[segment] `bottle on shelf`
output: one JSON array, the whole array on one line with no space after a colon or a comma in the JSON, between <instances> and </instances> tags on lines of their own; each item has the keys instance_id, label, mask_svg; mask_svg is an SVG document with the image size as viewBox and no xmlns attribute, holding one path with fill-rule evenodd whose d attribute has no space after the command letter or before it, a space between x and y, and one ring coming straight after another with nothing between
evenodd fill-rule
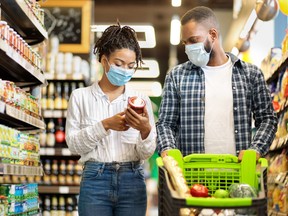
<instances>
[{"instance_id":1,"label":"bottle on shelf","mask_svg":"<svg viewBox=\"0 0 288 216\"><path fill-rule=\"evenodd\" d=\"M60 82L57 82L56 85L55 97L54 102L54 108L57 109L62 109L62 87Z\"/></svg>"},{"instance_id":2,"label":"bottle on shelf","mask_svg":"<svg viewBox=\"0 0 288 216\"><path fill-rule=\"evenodd\" d=\"M63 120L62 118L58 118L57 121L55 133L55 145L59 147L64 147L65 143L65 133L64 129Z\"/></svg>"},{"instance_id":3,"label":"bottle on shelf","mask_svg":"<svg viewBox=\"0 0 288 216\"><path fill-rule=\"evenodd\" d=\"M45 130L41 132L40 131L39 138L39 142L41 147L45 147L46 146L46 142L47 138L46 130Z\"/></svg>"},{"instance_id":4,"label":"bottle on shelf","mask_svg":"<svg viewBox=\"0 0 288 216\"><path fill-rule=\"evenodd\" d=\"M78 88L84 88L85 87L83 82L79 82L81 83L78 83Z\"/></svg>"},{"instance_id":5,"label":"bottle on shelf","mask_svg":"<svg viewBox=\"0 0 288 216\"><path fill-rule=\"evenodd\" d=\"M81 180L82 172L82 167L77 161L75 164L75 170L73 178L74 185L75 184L79 185Z\"/></svg>"},{"instance_id":6,"label":"bottle on shelf","mask_svg":"<svg viewBox=\"0 0 288 216\"><path fill-rule=\"evenodd\" d=\"M66 174L67 176L66 167L66 162L65 160L61 160L59 168L59 173L58 180L60 185L64 185L66 182Z\"/></svg>"},{"instance_id":7,"label":"bottle on shelf","mask_svg":"<svg viewBox=\"0 0 288 216\"><path fill-rule=\"evenodd\" d=\"M46 145L49 147L54 147L55 145L55 124L52 118L49 121L48 125L47 123L47 130L46 141Z\"/></svg>"},{"instance_id":8,"label":"bottle on shelf","mask_svg":"<svg viewBox=\"0 0 288 216\"><path fill-rule=\"evenodd\" d=\"M54 83L52 82L50 82L48 86L47 101L47 109L54 109L54 104L55 90Z\"/></svg>"},{"instance_id":9,"label":"bottle on shelf","mask_svg":"<svg viewBox=\"0 0 288 216\"><path fill-rule=\"evenodd\" d=\"M65 209L65 200L64 196L59 196L59 201L58 212L58 216L65 216L65 212L66 214Z\"/></svg>"},{"instance_id":10,"label":"bottle on shelf","mask_svg":"<svg viewBox=\"0 0 288 216\"><path fill-rule=\"evenodd\" d=\"M69 94L70 96L72 92L77 88L76 83L77 82L72 82L70 86L70 90Z\"/></svg>"},{"instance_id":11,"label":"bottle on shelf","mask_svg":"<svg viewBox=\"0 0 288 216\"><path fill-rule=\"evenodd\" d=\"M74 168L74 162L73 160L69 160L66 168L67 172L66 173L66 183L67 185L71 185L73 184Z\"/></svg>"},{"instance_id":12,"label":"bottle on shelf","mask_svg":"<svg viewBox=\"0 0 288 216\"><path fill-rule=\"evenodd\" d=\"M62 97L62 107L65 111L68 107L69 95L69 83L67 82L64 83L64 88L62 94L63 92Z\"/></svg>"},{"instance_id":13,"label":"bottle on shelf","mask_svg":"<svg viewBox=\"0 0 288 216\"><path fill-rule=\"evenodd\" d=\"M51 177L51 184L54 184L55 185L59 183L58 180L58 176L59 172L58 167L58 162L57 160L53 160L52 164Z\"/></svg>"},{"instance_id":14,"label":"bottle on shelf","mask_svg":"<svg viewBox=\"0 0 288 216\"><path fill-rule=\"evenodd\" d=\"M58 216L58 201L57 196L52 196L51 211L51 216Z\"/></svg>"},{"instance_id":15,"label":"bottle on shelf","mask_svg":"<svg viewBox=\"0 0 288 216\"><path fill-rule=\"evenodd\" d=\"M50 196L45 196L43 207L43 216L51 216L50 212L51 210L51 203Z\"/></svg>"},{"instance_id":16,"label":"bottle on shelf","mask_svg":"<svg viewBox=\"0 0 288 216\"><path fill-rule=\"evenodd\" d=\"M74 197L73 202L73 214L71 215L75 216L78 216L78 206L77 199L78 198Z\"/></svg>"},{"instance_id":17,"label":"bottle on shelf","mask_svg":"<svg viewBox=\"0 0 288 216\"><path fill-rule=\"evenodd\" d=\"M70 196L66 198L66 215L64 216L73 216L73 201L72 196L71 198Z\"/></svg>"},{"instance_id":18,"label":"bottle on shelf","mask_svg":"<svg viewBox=\"0 0 288 216\"><path fill-rule=\"evenodd\" d=\"M51 161L48 159L45 160L44 168L43 183L48 185L51 184Z\"/></svg>"},{"instance_id":19,"label":"bottle on shelf","mask_svg":"<svg viewBox=\"0 0 288 216\"><path fill-rule=\"evenodd\" d=\"M41 90L41 108L43 109L47 109L47 87L42 87Z\"/></svg>"}]
</instances>

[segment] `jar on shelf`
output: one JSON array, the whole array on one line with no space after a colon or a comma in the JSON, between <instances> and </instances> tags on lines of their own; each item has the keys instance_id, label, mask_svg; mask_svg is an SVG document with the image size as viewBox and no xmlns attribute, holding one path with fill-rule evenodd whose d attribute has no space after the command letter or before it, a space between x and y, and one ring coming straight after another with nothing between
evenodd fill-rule
<instances>
[{"instance_id":1,"label":"jar on shelf","mask_svg":"<svg viewBox=\"0 0 288 216\"><path fill-rule=\"evenodd\" d=\"M6 41L8 40L8 30L9 26L8 26L6 21L4 21L0 20L0 38Z\"/></svg>"},{"instance_id":2,"label":"jar on shelf","mask_svg":"<svg viewBox=\"0 0 288 216\"><path fill-rule=\"evenodd\" d=\"M14 32L13 28L9 27L8 30L9 44L11 47L14 47L14 33L12 32Z\"/></svg>"}]
</instances>

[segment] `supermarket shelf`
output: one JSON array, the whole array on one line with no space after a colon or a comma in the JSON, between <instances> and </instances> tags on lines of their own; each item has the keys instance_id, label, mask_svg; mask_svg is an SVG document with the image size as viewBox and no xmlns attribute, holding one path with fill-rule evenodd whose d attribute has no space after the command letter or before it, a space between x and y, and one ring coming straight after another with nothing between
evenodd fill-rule
<instances>
[{"instance_id":1,"label":"supermarket shelf","mask_svg":"<svg viewBox=\"0 0 288 216\"><path fill-rule=\"evenodd\" d=\"M33 175L33 176L37 175L38 176L42 176L43 174L43 172L42 167L26 166L22 165L8 164L0 163L0 175L24 175L29 176Z\"/></svg>"},{"instance_id":2,"label":"supermarket shelf","mask_svg":"<svg viewBox=\"0 0 288 216\"><path fill-rule=\"evenodd\" d=\"M67 110L43 110L42 112L43 118L66 118L67 116Z\"/></svg>"},{"instance_id":3,"label":"supermarket shelf","mask_svg":"<svg viewBox=\"0 0 288 216\"><path fill-rule=\"evenodd\" d=\"M44 130L45 128L45 122L41 120L29 115L24 112L17 109L1 101L0 102L0 116L1 124L3 123L4 125L15 128L19 130L37 130L41 129Z\"/></svg>"},{"instance_id":4,"label":"supermarket shelf","mask_svg":"<svg viewBox=\"0 0 288 216\"><path fill-rule=\"evenodd\" d=\"M46 79L49 80L58 80L56 81L60 80L67 81L65 80L71 81L69 80L74 81L78 81L76 80L82 81L82 80L84 81L85 79L83 75L84 74L55 74L47 72L44 73Z\"/></svg>"},{"instance_id":5,"label":"supermarket shelf","mask_svg":"<svg viewBox=\"0 0 288 216\"><path fill-rule=\"evenodd\" d=\"M285 176L287 176L287 172L281 172L276 174L274 173L269 173L268 176L267 183L270 184L275 184L285 187L287 187L288 182L288 178Z\"/></svg>"},{"instance_id":6,"label":"supermarket shelf","mask_svg":"<svg viewBox=\"0 0 288 216\"><path fill-rule=\"evenodd\" d=\"M76 156L78 155L73 155L68 148L45 148L41 147L40 150L40 155L47 156Z\"/></svg>"},{"instance_id":7,"label":"supermarket shelf","mask_svg":"<svg viewBox=\"0 0 288 216\"><path fill-rule=\"evenodd\" d=\"M80 190L80 187L78 186L57 186L49 185L45 186L39 185L38 188L39 193L54 194L79 194Z\"/></svg>"},{"instance_id":8,"label":"supermarket shelf","mask_svg":"<svg viewBox=\"0 0 288 216\"><path fill-rule=\"evenodd\" d=\"M287 68L288 64L288 52L284 55L283 56L283 57L281 61L279 62L277 66L275 66L276 69L275 70L271 76L272 77L270 77L266 80L267 84L271 84L273 81L277 80L280 72L285 69L286 66Z\"/></svg>"},{"instance_id":9,"label":"supermarket shelf","mask_svg":"<svg viewBox=\"0 0 288 216\"><path fill-rule=\"evenodd\" d=\"M270 153L282 151L282 150L287 148L288 146L288 137L281 137L281 139L280 137L276 143L276 140L274 140L270 147L269 153L270 151Z\"/></svg>"},{"instance_id":10,"label":"supermarket shelf","mask_svg":"<svg viewBox=\"0 0 288 216\"><path fill-rule=\"evenodd\" d=\"M0 38L0 76L2 79L6 79L15 82L20 87L34 86L44 84L47 82L43 73L41 70L36 70L35 67L26 60L18 53L15 50L2 40Z\"/></svg>"},{"instance_id":11,"label":"supermarket shelf","mask_svg":"<svg viewBox=\"0 0 288 216\"><path fill-rule=\"evenodd\" d=\"M13 28L25 39L27 43L32 44L36 44L41 42L48 38L48 34L44 27L43 26L37 18L29 9L25 1L21 0L1 0L1 2L2 12L5 18L8 22L13 24Z\"/></svg>"},{"instance_id":12,"label":"supermarket shelf","mask_svg":"<svg viewBox=\"0 0 288 216\"><path fill-rule=\"evenodd\" d=\"M90 83L90 80L86 78L83 74L79 73L75 74L55 74L47 72L44 73L46 79L49 81L62 82L83 82L87 87Z\"/></svg>"}]
</instances>

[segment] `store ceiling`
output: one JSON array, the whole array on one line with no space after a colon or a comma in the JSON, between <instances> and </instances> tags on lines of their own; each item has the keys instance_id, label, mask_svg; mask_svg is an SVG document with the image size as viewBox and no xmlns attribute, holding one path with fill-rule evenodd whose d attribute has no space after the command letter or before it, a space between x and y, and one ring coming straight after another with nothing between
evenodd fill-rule
<instances>
[{"instance_id":1,"label":"store ceiling","mask_svg":"<svg viewBox=\"0 0 288 216\"><path fill-rule=\"evenodd\" d=\"M142 49L143 57L146 58L155 58L159 63L161 76L157 79L163 83L168 67L170 40L170 22L173 15L179 15L180 17L188 10L200 5L212 8L213 10L228 11L232 13L233 4L233 0L182 0L182 7L171 7L171 0L108 0L94 0L94 24L114 24L118 18L121 24L149 24L154 25L156 37L156 47L152 49ZM183 62L187 60L187 58L184 52L182 44L177 46L178 56L178 62ZM232 17L228 17L228 19L232 19Z\"/></svg>"}]
</instances>

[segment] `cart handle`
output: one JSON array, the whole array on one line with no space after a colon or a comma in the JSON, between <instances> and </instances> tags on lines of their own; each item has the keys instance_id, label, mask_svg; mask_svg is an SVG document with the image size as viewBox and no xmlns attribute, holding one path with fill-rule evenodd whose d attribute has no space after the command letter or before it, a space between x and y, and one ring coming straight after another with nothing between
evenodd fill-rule
<instances>
[{"instance_id":1,"label":"cart handle","mask_svg":"<svg viewBox=\"0 0 288 216\"><path fill-rule=\"evenodd\" d=\"M235 156L230 154L192 154L188 155L183 158L184 162L203 162L224 163L238 163L238 157Z\"/></svg>"}]
</instances>

